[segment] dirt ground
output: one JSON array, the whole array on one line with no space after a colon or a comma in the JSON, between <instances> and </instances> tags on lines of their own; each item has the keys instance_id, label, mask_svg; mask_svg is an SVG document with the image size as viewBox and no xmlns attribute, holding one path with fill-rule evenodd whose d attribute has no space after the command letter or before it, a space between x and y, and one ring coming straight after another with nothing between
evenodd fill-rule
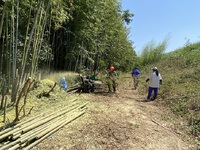
<instances>
[{"instance_id":1,"label":"dirt ground","mask_svg":"<svg viewBox=\"0 0 200 150\"><path fill-rule=\"evenodd\" d=\"M158 106L156 101L144 102L145 96L139 95L137 90L122 87L115 93L98 92L91 94L81 94L80 97L89 102L86 113L81 117L61 129L49 137L33 148L35 150L41 150L45 149L52 150L196 150L197 146L192 138L188 136L187 132L180 127L181 121L168 111L160 106Z\"/></svg>"}]
</instances>

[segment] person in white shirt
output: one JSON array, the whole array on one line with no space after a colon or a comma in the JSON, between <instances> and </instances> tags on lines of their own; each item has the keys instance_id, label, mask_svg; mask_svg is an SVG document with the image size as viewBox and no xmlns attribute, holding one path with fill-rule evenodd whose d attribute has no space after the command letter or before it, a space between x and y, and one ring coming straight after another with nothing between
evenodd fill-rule
<instances>
[{"instance_id":1,"label":"person in white shirt","mask_svg":"<svg viewBox=\"0 0 200 150\"><path fill-rule=\"evenodd\" d=\"M149 86L147 98L147 101L150 101L151 99L152 92L154 91L154 95L152 100L155 100L157 98L158 92L159 84L162 84L162 78L159 72L158 71L157 67L153 67L155 68L152 68L152 72L153 71L150 75L146 80L147 83L149 80Z\"/></svg>"}]
</instances>

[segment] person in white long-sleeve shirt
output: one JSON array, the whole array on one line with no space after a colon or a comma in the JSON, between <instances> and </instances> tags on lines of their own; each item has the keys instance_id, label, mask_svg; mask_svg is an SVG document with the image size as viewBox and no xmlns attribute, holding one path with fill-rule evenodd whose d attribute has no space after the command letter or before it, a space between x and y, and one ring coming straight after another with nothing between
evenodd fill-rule
<instances>
[{"instance_id":1,"label":"person in white long-sleeve shirt","mask_svg":"<svg viewBox=\"0 0 200 150\"><path fill-rule=\"evenodd\" d=\"M147 83L149 80L149 86L147 98L147 101L150 101L152 93L154 90L154 95L152 100L155 100L157 98L158 92L159 84L162 84L162 79L161 75L158 71L157 67L153 67L155 68L152 68L152 72L153 71L150 75L146 80Z\"/></svg>"}]
</instances>

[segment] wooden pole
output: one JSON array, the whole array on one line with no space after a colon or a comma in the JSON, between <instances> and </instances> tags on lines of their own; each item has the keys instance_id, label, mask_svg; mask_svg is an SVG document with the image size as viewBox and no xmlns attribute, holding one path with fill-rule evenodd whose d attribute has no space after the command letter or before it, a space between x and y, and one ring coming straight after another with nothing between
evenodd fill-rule
<instances>
[{"instance_id":1,"label":"wooden pole","mask_svg":"<svg viewBox=\"0 0 200 150\"><path fill-rule=\"evenodd\" d=\"M22 144L24 146L28 145L31 141L39 139L37 140L39 141L33 142L35 143L30 145L25 149L28 149L39 142L40 142L50 135L51 134L55 132L62 127L67 124L71 122L81 116L85 113L85 109L86 103L82 105L81 105L69 113L66 114L58 117L59 118L56 118L52 121L45 124L40 124L42 125L38 128L33 129L35 130L29 130L29 132L24 133L26 134L20 133L23 135L16 135L18 136L18 140L16 137L16 140L12 142L8 143L8 144L1 147L1 150L5 150L9 148L13 149L18 148L22 148Z\"/></svg>"},{"instance_id":2,"label":"wooden pole","mask_svg":"<svg viewBox=\"0 0 200 150\"><path fill-rule=\"evenodd\" d=\"M5 124L6 120L6 115L7 103L7 96L5 96L4 111L4 116L3 121Z\"/></svg>"},{"instance_id":3,"label":"wooden pole","mask_svg":"<svg viewBox=\"0 0 200 150\"><path fill-rule=\"evenodd\" d=\"M84 112L82 112L79 114L74 118L62 123L62 124L53 129L45 135L35 142L24 148L24 150L29 150L33 147L39 143L52 134L58 130L62 127L76 119L84 114Z\"/></svg>"}]
</instances>

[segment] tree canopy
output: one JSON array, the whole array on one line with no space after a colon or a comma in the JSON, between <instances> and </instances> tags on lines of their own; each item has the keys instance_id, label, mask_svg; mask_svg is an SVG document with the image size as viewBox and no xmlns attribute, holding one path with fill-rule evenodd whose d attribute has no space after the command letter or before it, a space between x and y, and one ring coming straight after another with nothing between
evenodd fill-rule
<instances>
[{"instance_id":1,"label":"tree canopy","mask_svg":"<svg viewBox=\"0 0 200 150\"><path fill-rule=\"evenodd\" d=\"M133 42L128 39L129 31L124 24L128 24L131 22L133 15L127 10L122 10L120 1L116 0L5 0L0 3L0 69L0 75L5 76L9 87L14 80L19 75L19 86L23 81L23 79L27 73L34 77L39 68L44 68L47 70L60 70L77 71L84 66L94 71L96 70L105 69L110 65L115 65L115 68L126 71L132 68L136 55L131 43Z\"/></svg>"}]
</instances>

